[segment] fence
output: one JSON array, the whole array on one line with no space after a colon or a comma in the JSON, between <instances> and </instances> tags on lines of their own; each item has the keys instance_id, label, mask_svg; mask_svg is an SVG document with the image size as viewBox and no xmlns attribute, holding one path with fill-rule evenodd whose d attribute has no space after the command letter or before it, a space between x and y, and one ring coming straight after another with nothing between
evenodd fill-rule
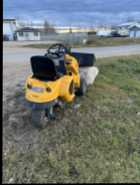
<instances>
[{"instance_id":1,"label":"fence","mask_svg":"<svg viewBox=\"0 0 140 185\"><path fill-rule=\"evenodd\" d=\"M42 41L52 41L61 42L67 44L80 44L84 43L84 41L88 39L88 37L87 33L63 33L59 34L57 33L53 33L43 34L42 32L40 39Z\"/></svg>"}]
</instances>

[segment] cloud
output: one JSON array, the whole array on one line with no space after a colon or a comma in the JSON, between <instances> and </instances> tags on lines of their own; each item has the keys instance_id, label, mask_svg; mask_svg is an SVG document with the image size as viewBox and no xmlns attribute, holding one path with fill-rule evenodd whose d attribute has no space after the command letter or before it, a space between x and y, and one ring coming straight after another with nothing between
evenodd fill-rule
<instances>
[{"instance_id":1,"label":"cloud","mask_svg":"<svg viewBox=\"0 0 140 185\"><path fill-rule=\"evenodd\" d=\"M140 0L125 0L121 1L113 0L88 0L84 1L78 0L58 0L60 1L52 0L41 0L40 2L37 0L32 0L28 1L22 0L19 1L15 0L4 0L4 17L17 17L21 19L36 20L41 20L48 19L51 23L59 25L82 25L107 24L119 24L119 23L127 21L129 19L140 20L140 9L139 11L140 4Z\"/></svg>"}]
</instances>

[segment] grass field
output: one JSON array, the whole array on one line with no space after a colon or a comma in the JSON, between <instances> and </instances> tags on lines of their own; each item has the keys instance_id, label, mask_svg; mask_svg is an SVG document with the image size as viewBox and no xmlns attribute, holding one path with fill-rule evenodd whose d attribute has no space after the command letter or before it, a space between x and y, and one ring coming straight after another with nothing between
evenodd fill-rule
<instances>
[{"instance_id":1,"label":"grass field","mask_svg":"<svg viewBox=\"0 0 140 185\"><path fill-rule=\"evenodd\" d=\"M84 47L96 47L111 46L127 45L132 44L140 44L140 38L132 39L134 38L114 38L116 37L112 38L98 37L98 38L94 36L95 37L91 36L90 36L87 42L87 43L82 45ZM22 47L38 48L45 48L45 49L49 47L52 44L48 45L50 44L46 44L40 43L42 44L31 44L25 45ZM81 44L81 43L79 44L71 44L71 47L81 47Z\"/></svg>"},{"instance_id":2,"label":"grass field","mask_svg":"<svg viewBox=\"0 0 140 185\"><path fill-rule=\"evenodd\" d=\"M85 96L81 98L78 97L72 104L67 104L65 110L59 110L58 119L54 123L50 123L45 130L26 129L26 132L30 132L28 138L34 131L35 133L33 139L28 141L31 144L26 143L27 137L20 143L15 137L18 131L8 126L7 132L4 132L4 145L9 142L10 144L8 150L3 150L3 182L6 183L114 183L122 183L140 182L140 56L131 56L129 57L118 57L102 59L97 60L96 64L99 68L100 72L93 86L90 86ZM20 106L17 102L17 96L21 95L17 93L15 95L14 113L17 113L16 118L18 119L23 116L25 110L21 110L21 115L19 114ZM19 127L25 131L24 127L28 124L27 117L24 115L24 125ZM6 124L7 126L12 112L10 112ZM20 129L20 140L22 135Z\"/></svg>"},{"instance_id":3,"label":"grass field","mask_svg":"<svg viewBox=\"0 0 140 185\"><path fill-rule=\"evenodd\" d=\"M123 38L119 37L118 38L116 37L112 38L98 37L99 38L95 37L89 37L89 39L87 43L87 46L95 47L110 46L116 46L123 45L136 44L140 44L140 38L135 38L137 39L131 38L129 38L125 37L127 38L123 37L125 38L121 37Z\"/></svg>"}]
</instances>

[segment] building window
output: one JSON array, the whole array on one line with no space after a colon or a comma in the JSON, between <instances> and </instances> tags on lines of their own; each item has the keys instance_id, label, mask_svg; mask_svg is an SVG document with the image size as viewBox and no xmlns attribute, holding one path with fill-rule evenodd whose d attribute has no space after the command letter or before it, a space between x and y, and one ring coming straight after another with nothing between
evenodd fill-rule
<instances>
[{"instance_id":1,"label":"building window","mask_svg":"<svg viewBox=\"0 0 140 185\"><path fill-rule=\"evenodd\" d=\"M34 32L34 36L38 36L38 32Z\"/></svg>"},{"instance_id":2,"label":"building window","mask_svg":"<svg viewBox=\"0 0 140 185\"><path fill-rule=\"evenodd\" d=\"M23 32L19 32L19 36L23 36Z\"/></svg>"}]
</instances>

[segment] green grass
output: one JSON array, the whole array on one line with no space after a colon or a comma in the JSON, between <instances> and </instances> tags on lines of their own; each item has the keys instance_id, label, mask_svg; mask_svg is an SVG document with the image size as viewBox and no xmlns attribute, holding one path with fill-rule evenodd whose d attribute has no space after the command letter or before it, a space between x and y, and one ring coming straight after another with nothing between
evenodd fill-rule
<instances>
[{"instance_id":1,"label":"green grass","mask_svg":"<svg viewBox=\"0 0 140 185\"><path fill-rule=\"evenodd\" d=\"M118 38L120 37L116 38L118 37L114 38L116 37L112 38L108 38L102 37L96 38L98 37L91 37L93 36L89 37L89 39L87 43L87 46L93 46L91 47L96 46L94 47L99 46L97 47L104 46L116 46L123 45L136 44L140 44L140 38L135 38L137 39L133 38L126 38L128 37L124 38L126 37L122 38L124 37L120 38L122 37Z\"/></svg>"},{"instance_id":2,"label":"green grass","mask_svg":"<svg viewBox=\"0 0 140 185\"><path fill-rule=\"evenodd\" d=\"M38 132L38 143L35 148L34 143L29 149L22 151L18 150L15 144L10 148L8 154L3 157L3 182L8 182L12 178L14 183L114 183L123 183L140 182L140 117L138 113L140 110L140 56L132 56L128 57L118 57L102 59L97 60L96 64L99 68L100 72L93 86L90 86L85 96L81 98L77 98L72 104L68 104L60 120L45 129ZM78 103L81 106L75 110L73 106Z\"/></svg>"},{"instance_id":3,"label":"green grass","mask_svg":"<svg viewBox=\"0 0 140 185\"><path fill-rule=\"evenodd\" d=\"M86 44L81 45L81 43L79 44L71 44L71 47L76 47L78 48L82 46L83 47L96 47L111 46L127 45L134 44L140 44L140 38L135 38L137 39L131 38L105 38L101 37L89 36L89 38ZM51 45L49 44L45 44L41 43L39 44L30 44L22 46L23 47L38 48L45 48L45 49L49 47Z\"/></svg>"}]
</instances>

